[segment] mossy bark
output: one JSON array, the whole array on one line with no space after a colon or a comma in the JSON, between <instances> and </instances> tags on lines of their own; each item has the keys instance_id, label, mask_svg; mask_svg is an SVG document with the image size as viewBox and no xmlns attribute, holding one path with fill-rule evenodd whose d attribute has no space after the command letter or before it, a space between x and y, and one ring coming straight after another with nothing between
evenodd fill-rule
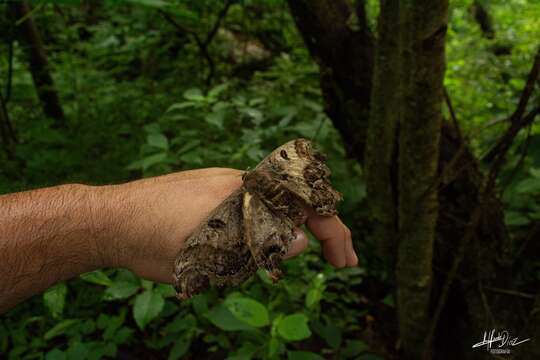
<instances>
[{"instance_id":1,"label":"mossy bark","mask_svg":"<svg viewBox=\"0 0 540 360\"><path fill-rule=\"evenodd\" d=\"M436 180L438 165L439 139L442 119L443 83L445 64L444 50L448 16L448 1L411 0L401 2L400 13L401 53L401 113L399 139L399 238L397 268L397 303L401 341L407 358L416 359L421 356L430 318L430 306L432 282L432 263L438 208Z\"/></svg>"},{"instance_id":2,"label":"mossy bark","mask_svg":"<svg viewBox=\"0 0 540 360\"><path fill-rule=\"evenodd\" d=\"M399 0L382 0L378 23L378 38L375 57L373 83L371 96L370 119L368 129L364 162L365 166L368 201L373 230L370 235L378 242L381 255L385 260L389 269L394 269L397 250L397 195L395 170L397 163L397 132L401 108L400 103L400 59Z\"/></svg>"}]
</instances>

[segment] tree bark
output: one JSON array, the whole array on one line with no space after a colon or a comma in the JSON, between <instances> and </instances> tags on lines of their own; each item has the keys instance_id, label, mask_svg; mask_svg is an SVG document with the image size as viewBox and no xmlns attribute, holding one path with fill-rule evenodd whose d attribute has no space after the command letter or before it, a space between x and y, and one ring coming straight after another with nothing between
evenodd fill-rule
<instances>
[{"instance_id":1,"label":"tree bark","mask_svg":"<svg viewBox=\"0 0 540 360\"><path fill-rule=\"evenodd\" d=\"M16 19L25 19L18 27L18 34L27 54L29 63L29 69L31 73L36 91L42 106L43 111L46 116L55 120L55 125L62 126L66 123L63 109L60 102L58 94L55 88L44 46L39 33L30 13L30 7L26 1L14 2L10 6Z\"/></svg>"},{"instance_id":2,"label":"tree bark","mask_svg":"<svg viewBox=\"0 0 540 360\"><path fill-rule=\"evenodd\" d=\"M348 155L363 163L368 121L373 69L374 38L368 27L363 1L359 1L355 10L347 0L289 0L288 3L292 14L309 51L320 67L320 82L325 104L325 110L343 139Z\"/></svg>"},{"instance_id":3,"label":"tree bark","mask_svg":"<svg viewBox=\"0 0 540 360\"><path fill-rule=\"evenodd\" d=\"M397 216L397 183L396 178L398 127L400 115L400 71L399 0L382 0L381 5L378 26L378 39L375 54L373 84L371 93L370 118L367 135L364 163L365 168L367 192L370 199L368 203L373 228L370 235L379 245L379 250L389 269L394 269L397 250L397 237L398 233ZM390 275L394 276L391 270Z\"/></svg>"},{"instance_id":4,"label":"tree bark","mask_svg":"<svg viewBox=\"0 0 540 360\"><path fill-rule=\"evenodd\" d=\"M436 183L437 179L439 140L442 119L443 85L445 66L444 48L448 17L448 1L414 0L400 3L401 59L400 105L401 115L399 138L399 193L398 197L399 239L397 265L397 305L401 340L405 358L418 359L423 352L424 341L429 331L425 325L430 319L430 305L432 281L432 260L438 211L437 190Z\"/></svg>"}]
</instances>

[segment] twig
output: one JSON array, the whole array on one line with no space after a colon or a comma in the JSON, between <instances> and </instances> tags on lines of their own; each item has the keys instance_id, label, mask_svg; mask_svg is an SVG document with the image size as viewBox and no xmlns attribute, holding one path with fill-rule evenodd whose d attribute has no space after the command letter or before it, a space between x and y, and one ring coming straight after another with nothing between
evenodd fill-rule
<instances>
[{"instance_id":1,"label":"twig","mask_svg":"<svg viewBox=\"0 0 540 360\"><path fill-rule=\"evenodd\" d=\"M500 148L499 153L497 153L495 161L492 166L488 174L487 186L493 187L496 179L505 161L506 155L510 148L510 147L518 133L521 129L529 125L534 121L535 117L540 114L540 107L537 107L530 112L524 117L520 121L512 130L512 126L502 138L506 138L504 145ZM540 59L540 55L538 58Z\"/></svg>"},{"instance_id":2,"label":"twig","mask_svg":"<svg viewBox=\"0 0 540 360\"><path fill-rule=\"evenodd\" d=\"M458 251L455 257L439 297L435 311L430 323L426 338L424 342L424 355L429 354L431 346L435 333L439 318L446 304L446 300L451 286L457 274L457 272L465 255L467 245L471 239L475 236L475 231L482 214L482 209L480 203L473 211L468 227L459 245Z\"/></svg>"},{"instance_id":3,"label":"twig","mask_svg":"<svg viewBox=\"0 0 540 360\"><path fill-rule=\"evenodd\" d=\"M0 117L3 121L7 130L7 135L12 139L9 139L15 143L17 142L17 138L9 117L9 114L7 110L7 105L5 99L0 91L0 107L1 107L0 111L2 112L2 116Z\"/></svg>"},{"instance_id":4,"label":"twig","mask_svg":"<svg viewBox=\"0 0 540 360\"><path fill-rule=\"evenodd\" d=\"M508 186L511 184L512 180L518 172L518 171L521 167L523 164L527 154L531 138L532 122L532 120L528 125L526 138L524 142L523 149L518 160L518 161L512 170L505 183L501 190L501 198Z\"/></svg>"},{"instance_id":5,"label":"twig","mask_svg":"<svg viewBox=\"0 0 540 360\"><path fill-rule=\"evenodd\" d=\"M510 118L511 125L505 134L500 139L490 152L486 155L485 160L489 162L495 161L492 171L497 174L508 149L514 138L522 127L522 119L525 112L527 104L531 96L540 71L540 47L539 47L535 56L535 60L527 78L527 82L521 95L518 105L516 109Z\"/></svg>"},{"instance_id":6,"label":"twig","mask_svg":"<svg viewBox=\"0 0 540 360\"><path fill-rule=\"evenodd\" d=\"M526 299L530 299L534 300L537 296L509 289L507 289L497 288L484 286L483 288L492 292L494 292L522 298Z\"/></svg>"},{"instance_id":7,"label":"twig","mask_svg":"<svg viewBox=\"0 0 540 360\"><path fill-rule=\"evenodd\" d=\"M460 140L463 140L462 134L452 103L447 90L446 87L443 87L443 93L446 104L452 121L457 133Z\"/></svg>"},{"instance_id":8,"label":"twig","mask_svg":"<svg viewBox=\"0 0 540 360\"><path fill-rule=\"evenodd\" d=\"M215 66L213 60L209 54L207 47L204 42L197 33L193 30L187 28L176 21L170 14L160 8L158 11L162 17L180 32L187 34L191 36L195 42L198 48L200 55L204 58L207 63L209 69L209 73L207 76L207 80L210 75L214 76L213 75Z\"/></svg>"},{"instance_id":9,"label":"twig","mask_svg":"<svg viewBox=\"0 0 540 360\"><path fill-rule=\"evenodd\" d=\"M218 14L217 17L216 21L213 26L209 33L207 35L204 42L204 46L208 46L212 41L217 33L221 25L221 23L226 16L228 12L231 5L233 5L236 0L228 0L225 4L224 6Z\"/></svg>"},{"instance_id":10,"label":"twig","mask_svg":"<svg viewBox=\"0 0 540 360\"><path fill-rule=\"evenodd\" d=\"M8 66L7 73L5 97L4 99L5 105L9 102L11 95L12 84L13 64L13 45L14 41L13 34L13 30L10 26L10 37L8 45Z\"/></svg>"},{"instance_id":11,"label":"twig","mask_svg":"<svg viewBox=\"0 0 540 360\"><path fill-rule=\"evenodd\" d=\"M529 244L536 236L537 232L539 232L540 228L540 222L536 222L523 242L515 254L513 264L514 266L518 258L519 259L521 255L525 250Z\"/></svg>"},{"instance_id":12,"label":"twig","mask_svg":"<svg viewBox=\"0 0 540 360\"><path fill-rule=\"evenodd\" d=\"M207 86L210 85L215 73L215 63L208 50L208 48L218 31L223 20L226 16L230 7L236 0L228 0L217 16L217 19L211 29L206 36L204 40L193 30L187 28L180 24L167 12L161 9L158 10L161 16L178 30L192 36L199 50L200 55L204 58L208 66L208 73L205 80Z\"/></svg>"},{"instance_id":13,"label":"twig","mask_svg":"<svg viewBox=\"0 0 540 360\"><path fill-rule=\"evenodd\" d=\"M0 136L0 137L4 145L3 148L6 155L9 160L14 159L14 154L12 148L12 144L17 140L14 137L14 133L9 120L7 110L5 106L4 98L0 92Z\"/></svg>"}]
</instances>

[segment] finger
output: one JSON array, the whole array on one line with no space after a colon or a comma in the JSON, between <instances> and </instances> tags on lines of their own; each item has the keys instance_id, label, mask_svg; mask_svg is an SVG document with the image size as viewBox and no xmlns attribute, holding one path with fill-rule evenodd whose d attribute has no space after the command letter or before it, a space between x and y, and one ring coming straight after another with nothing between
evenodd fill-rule
<instances>
[{"instance_id":1,"label":"finger","mask_svg":"<svg viewBox=\"0 0 540 360\"><path fill-rule=\"evenodd\" d=\"M346 247L347 237L347 229L341 222L337 216L329 217L317 215L314 211L310 211L306 225L316 238L321 242L324 256L331 264L338 268L343 267L347 264L347 256L346 254L348 250Z\"/></svg>"},{"instance_id":2,"label":"finger","mask_svg":"<svg viewBox=\"0 0 540 360\"><path fill-rule=\"evenodd\" d=\"M295 238L291 243L289 249L287 253L284 257L284 259L290 258L298 255L305 250L308 244L308 239L306 235L301 229L295 227L294 231L296 236Z\"/></svg>"},{"instance_id":3,"label":"finger","mask_svg":"<svg viewBox=\"0 0 540 360\"><path fill-rule=\"evenodd\" d=\"M351 267L353 266L357 266L358 264L358 258L353 246L352 238L352 234L350 230L347 226L342 223L343 225L346 229L347 236L346 243L346 254L347 266Z\"/></svg>"}]
</instances>

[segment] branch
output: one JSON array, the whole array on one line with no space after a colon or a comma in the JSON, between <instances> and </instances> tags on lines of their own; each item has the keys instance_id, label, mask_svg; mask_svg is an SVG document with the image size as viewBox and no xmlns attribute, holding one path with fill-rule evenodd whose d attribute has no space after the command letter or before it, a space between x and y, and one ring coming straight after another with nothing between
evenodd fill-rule
<instances>
[{"instance_id":1,"label":"branch","mask_svg":"<svg viewBox=\"0 0 540 360\"><path fill-rule=\"evenodd\" d=\"M12 145L17 142L17 139L9 118L9 114L7 111L6 103L4 97L0 91L0 135L1 139L4 144L4 150L8 159L13 159L14 157Z\"/></svg>"},{"instance_id":2,"label":"branch","mask_svg":"<svg viewBox=\"0 0 540 360\"><path fill-rule=\"evenodd\" d=\"M207 47L210 44L217 33L223 20L226 16L231 5L232 5L237 1L235 0L227 0L224 6L218 14L217 19L209 33L208 33L204 42L203 41L203 45Z\"/></svg>"},{"instance_id":3,"label":"branch","mask_svg":"<svg viewBox=\"0 0 540 360\"><path fill-rule=\"evenodd\" d=\"M474 17L481 29L483 36L489 39L495 39L495 31L492 19L489 13L483 4L479 1L475 0L471 7Z\"/></svg>"},{"instance_id":4,"label":"branch","mask_svg":"<svg viewBox=\"0 0 540 360\"><path fill-rule=\"evenodd\" d=\"M209 85L215 74L215 64L213 59L210 55L208 48L218 31L224 18L225 18L231 5L233 5L237 0L227 0L224 6L218 14L217 19L209 32L206 36L204 40L193 30L187 28L180 24L168 13L160 9L158 11L162 17L174 27L181 32L192 36L199 50L200 55L204 58L208 66L208 73L205 80L207 86Z\"/></svg>"},{"instance_id":5,"label":"branch","mask_svg":"<svg viewBox=\"0 0 540 360\"><path fill-rule=\"evenodd\" d=\"M488 163L504 157L517 133L525 126L523 123L522 118L526 110L527 105L534 89L535 82L537 81L540 69L540 46L537 51L533 65L529 73L526 85L520 97L518 105L516 109L509 119L511 126L484 158Z\"/></svg>"},{"instance_id":6,"label":"branch","mask_svg":"<svg viewBox=\"0 0 540 360\"><path fill-rule=\"evenodd\" d=\"M508 295L512 296L519 297L526 299L530 299L534 300L536 298L535 295L525 293L514 290L508 289L495 288L493 287L484 286L483 288L489 291Z\"/></svg>"},{"instance_id":7,"label":"branch","mask_svg":"<svg viewBox=\"0 0 540 360\"><path fill-rule=\"evenodd\" d=\"M447 106L451 119L456 131L458 136L460 140L463 140L462 132L460 127L450 98L447 90L446 87L443 87L443 91L445 102Z\"/></svg>"},{"instance_id":8,"label":"branch","mask_svg":"<svg viewBox=\"0 0 540 360\"><path fill-rule=\"evenodd\" d=\"M12 27L10 25L10 36L8 46L8 67L6 83L6 94L4 99L3 99L6 104L9 102L11 95L12 84L13 66L13 54L14 54L13 50L14 38L13 34L14 32Z\"/></svg>"}]
</instances>

